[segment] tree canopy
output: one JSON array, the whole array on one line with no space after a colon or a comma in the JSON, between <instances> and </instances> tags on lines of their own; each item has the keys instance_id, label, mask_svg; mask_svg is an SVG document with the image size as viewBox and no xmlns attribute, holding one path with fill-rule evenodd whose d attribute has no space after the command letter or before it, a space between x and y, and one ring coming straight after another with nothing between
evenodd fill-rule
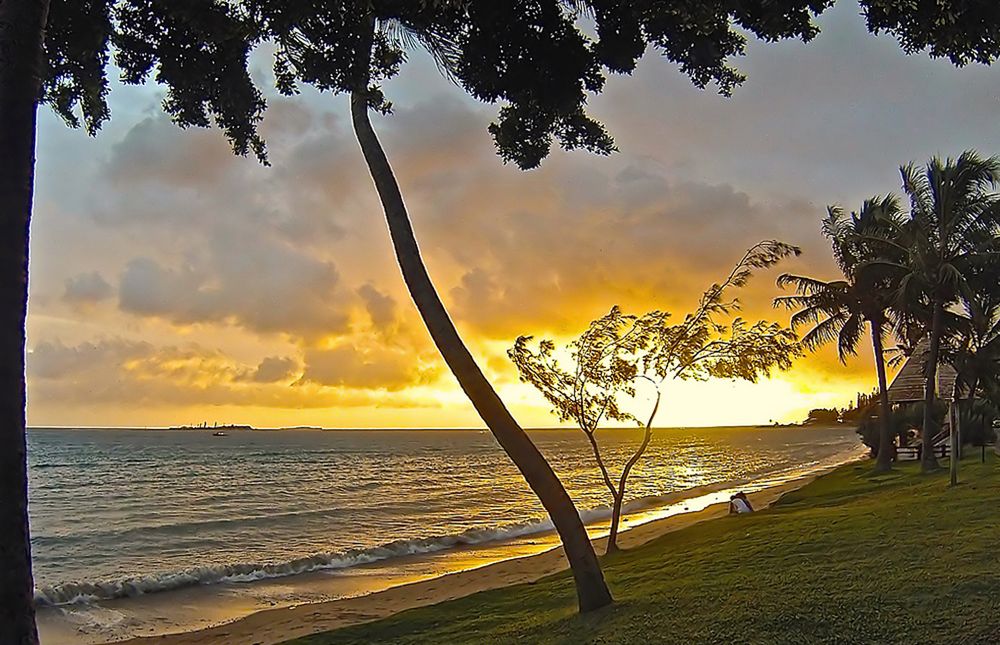
<instances>
[{"instance_id":1,"label":"tree canopy","mask_svg":"<svg viewBox=\"0 0 1000 645\"><path fill-rule=\"evenodd\" d=\"M380 90L383 82L397 73L413 47L427 48L443 72L477 100L500 105L498 117L489 127L501 157L525 169L539 165L555 143L566 149L583 148L603 155L614 151L613 137L586 110L588 99L602 90L609 74L629 74L649 49L677 66L700 89L712 84L727 96L745 79L732 60L744 53L750 35L766 42L792 38L808 41L818 33L814 18L835 3L831 0L727 0L615 2L608 0L345 0L336 3L313 0L52 0L46 42L47 67L42 99L72 126L83 126L94 134L109 117L107 72L112 57L125 83L138 84L152 79L166 87L165 110L180 127L218 125L239 155L251 153L266 162L266 149L257 129L266 108L265 97L248 70L251 53L263 46L273 50L276 90L292 95L302 83L333 93L351 92L366 77L372 106L387 112L392 106ZM918 1L863 0L861 4L870 31L894 34L906 52L925 50L959 65L992 62L1000 53L1000 20L982 19L1000 11L990 0ZM374 17L379 29L365 75L359 68L365 21Z\"/></svg>"}]
</instances>

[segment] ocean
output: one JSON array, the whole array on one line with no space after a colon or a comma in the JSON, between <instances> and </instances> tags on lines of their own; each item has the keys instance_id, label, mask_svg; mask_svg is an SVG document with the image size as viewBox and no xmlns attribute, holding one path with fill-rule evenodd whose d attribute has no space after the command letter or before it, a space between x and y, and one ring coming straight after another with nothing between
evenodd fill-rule
<instances>
[{"instance_id":1,"label":"ocean","mask_svg":"<svg viewBox=\"0 0 1000 645\"><path fill-rule=\"evenodd\" d=\"M211 621L226 620L256 607L318 600L372 590L373 583L304 594L293 590L296 577L372 576L382 569L399 570L416 555L436 555L436 570L447 569L447 553L480 545L502 554L503 544L552 532L541 506L489 432L474 430L347 431L333 430L232 431L220 438L209 430L33 429L28 432L32 542L36 590L45 642L62 642L73 632L85 643L205 625L209 619L191 622L191 614L164 618L164 606L149 610L156 597L196 590L224 595L235 615L213 614ZM629 482L627 510L635 515L684 498L800 474L857 454L859 442L850 428L773 428L658 429ZM529 433L562 479L588 524L607 518L609 499L583 435L571 430L540 430ZM617 471L641 437L639 429L600 431L606 459Z\"/></svg>"}]
</instances>

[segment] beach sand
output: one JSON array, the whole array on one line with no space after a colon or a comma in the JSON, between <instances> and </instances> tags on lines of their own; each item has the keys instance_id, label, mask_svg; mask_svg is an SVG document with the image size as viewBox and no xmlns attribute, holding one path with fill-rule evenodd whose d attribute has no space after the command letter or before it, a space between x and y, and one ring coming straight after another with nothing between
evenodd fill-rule
<instances>
[{"instance_id":1,"label":"beach sand","mask_svg":"<svg viewBox=\"0 0 1000 645\"><path fill-rule=\"evenodd\" d=\"M259 611L225 624L190 632L136 638L122 642L134 645L268 645L311 634L384 618L411 608L435 604L486 590L533 581L568 568L561 546L539 553L518 557L515 550L512 558L482 565L482 556L473 549L468 554L468 568L454 573L413 581L365 595L323 602ZM675 514L636 525L620 534L619 543L622 548L635 548L669 532L727 515L727 502L718 501L703 508ZM788 492L802 487L829 469L825 469L749 493L749 497L756 510L766 508ZM603 554L606 538L597 538L594 547ZM716 499L725 499L723 491Z\"/></svg>"}]
</instances>

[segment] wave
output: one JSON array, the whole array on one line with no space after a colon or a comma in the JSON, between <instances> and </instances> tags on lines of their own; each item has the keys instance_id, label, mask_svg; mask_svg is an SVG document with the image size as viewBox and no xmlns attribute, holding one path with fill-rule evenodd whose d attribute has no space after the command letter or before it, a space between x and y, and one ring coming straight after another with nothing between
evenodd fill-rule
<instances>
[{"instance_id":1,"label":"wave","mask_svg":"<svg viewBox=\"0 0 1000 645\"><path fill-rule=\"evenodd\" d=\"M433 537L393 541L373 548L353 549L342 552L322 553L278 563L243 563L223 564L192 568L183 571L102 581L73 581L35 589L35 603L40 606L54 606L123 598L193 586L233 582L246 582L290 576L318 571L343 569L397 557L431 553L457 547L509 540L554 530L551 521L546 519L491 528L472 529L459 533ZM610 509L603 507L580 513L585 523L593 522L610 516Z\"/></svg>"},{"instance_id":2,"label":"wave","mask_svg":"<svg viewBox=\"0 0 1000 645\"><path fill-rule=\"evenodd\" d=\"M514 540L521 537L551 532L555 529L550 519L465 530L459 533L430 537L394 541L370 548L351 549L343 552L321 553L277 563L238 563L211 565L174 572L101 581L74 581L43 587L35 590L35 603L40 606L57 606L123 598L196 586L231 582L243 583L327 570L338 570L404 556L427 554L459 547ZM734 485L732 481L713 485L631 500L622 506L625 514L661 505L680 501L679 496L701 494ZM598 506L580 512L581 519L586 526L610 518L610 506Z\"/></svg>"},{"instance_id":3,"label":"wave","mask_svg":"<svg viewBox=\"0 0 1000 645\"><path fill-rule=\"evenodd\" d=\"M40 606L57 606L123 598L196 586L231 582L243 583L327 570L339 570L398 557L432 553L458 547L513 540L522 537L554 531L550 518L495 527L471 529L458 533L439 536L394 541L370 548L351 549L341 552L323 553L276 563L237 563L212 565L187 569L182 571L101 581L73 581L40 588L35 590L35 603ZM687 489L630 500L623 507L623 514L683 503L686 511L687 503L698 497L731 489L754 481L769 485L816 468L821 462L813 462L775 470L752 479L723 481ZM611 517L611 507L600 506L579 512L581 519L587 526Z\"/></svg>"}]
</instances>

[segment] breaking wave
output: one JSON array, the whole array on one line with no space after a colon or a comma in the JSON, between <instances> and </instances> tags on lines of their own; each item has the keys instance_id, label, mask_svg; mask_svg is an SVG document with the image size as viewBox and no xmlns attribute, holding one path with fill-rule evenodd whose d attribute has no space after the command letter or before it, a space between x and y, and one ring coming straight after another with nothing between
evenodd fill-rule
<instances>
[{"instance_id":1,"label":"breaking wave","mask_svg":"<svg viewBox=\"0 0 1000 645\"><path fill-rule=\"evenodd\" d=\"M342 552L322 553L278 563L244 563L222 564L191 568L183 571L102 581L73 581L36 589L35 600L39 606L53 606L129 597L193 586L233 582L246 582L283 577L318 571L343 569L398 557L431 553L457 547L509 540L553 530L551 520L539 520L493 528L472 529L451 535L395 541L371 548L353 549ZM610 509L603 507L580 513L585 524L610 517Z\"/></svg>"}]
</instances>

